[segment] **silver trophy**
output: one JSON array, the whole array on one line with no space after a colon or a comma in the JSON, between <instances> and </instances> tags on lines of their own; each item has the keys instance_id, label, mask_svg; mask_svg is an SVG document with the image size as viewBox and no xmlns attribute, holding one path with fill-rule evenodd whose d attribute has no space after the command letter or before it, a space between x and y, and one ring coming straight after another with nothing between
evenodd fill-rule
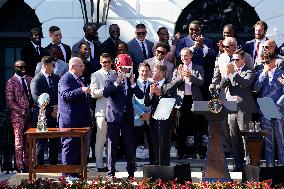
<instances>
[{"instance_id":1,"label":"silver trophy","mask_svg":"<svg viewBox=\"0 0 284 189\"><path fill-rule=\"evenodd\" d=\"M39 96L38 101L38 106L40 107L39 112L37 126L37 132L46 132L47 130L46 116L45 111L46 113L46 107L49 103L50 99L49 94L45 93L43 93Z\"/></svg>"}]
</instances>

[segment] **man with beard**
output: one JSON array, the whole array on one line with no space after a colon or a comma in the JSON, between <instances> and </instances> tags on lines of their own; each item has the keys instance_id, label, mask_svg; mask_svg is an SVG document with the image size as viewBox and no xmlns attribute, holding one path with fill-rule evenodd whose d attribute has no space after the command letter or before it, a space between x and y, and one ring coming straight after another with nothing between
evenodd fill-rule
<instances>
[{"instance_id":1,"label":"man with beard","mask_svg":"<svg viewBox=\"0 0 284 189\"><path fill-rule=\"evenodd\" d=\"M77 53L77 57L78 57L82 60L85 67L84 72L83 70L82 76L86 84L89 85L91 81L92 68L89 59L91 51L90 44L87 42L81 42L78 54Z\"/></svg>"},{"instance_id":2,"label":"man with beard","mask_svg":"<svg viewBox=\"0 0 284 189\"><path fill-rule=\"evenodd\" d=\"M15 73L13 77L7 81L6 90L6 100L7 104L10 109L11 113L11 120L14 131L15 141L15 152L16 166L17 166L16 170L19 172L24 171L22 172L27 172L28 166L28 151L24 134L27 130L27 129L31 127L31 109L33 105L33 102L30 89L30 85L32 78L26 75L25 68L26 70L26 65L24 61L18 60L14 64Z\"/></svg>"},{"instance_id":3,"label":"man with beard","mask_svg":"<svg viewBox=\"0 0 284 189\"><path fill-rule=\"evenodd\" d=\"M90 59L91 69L91 73L96 71L100 69L101 67L100 63L99 62L99 57L100 53L101 43L98 39L98 35L97 28L95 24L96 23L86 23L83 28L85 34L83 38L73 45L72 50L72 52L73 56L77 56L78 53L80 49L80 44L83 42L88 42L91 50L90 53Z\"/></svg>"},{"instance_id":4,"label":"man with beard","mask_svg":"<svg viewBox=\"0 0 284 189\"><path fill-rule=\"evenodd\" d=\"M266 40L268 40L268 39L265 35L267 31L268 27L266 23L263 21L259 21L254 25L255 31L255 39L251 40L252 41L247 41L245 45L243 46L243 50L247 53L251 55L253 62L255 69L260 59L261 53L263 50L263 45Z\"/></svg>"},{"instance_id":5,"label":"man with beard","mask_svg":"<svg viewBox=\"0 0 284 189\"><path fill-rule=\"evenodd\" d=\"M41 47L41 38L43 37L42 32L40 28L33 28L31 31L31 41L27 43L21 51L20 53L21 55L21 59L25 62L26 66L25 71L26 69L26 75L28 75L32 77L34 76L37 63L41 61L41 59L44 55L45 51L44 48Z\"/></svg>"},{"instance_id":6,"label":"man with beard","mask_svg":"<svg viewBox=\"0 0 284 189\"><path fill-rule=\"evenodd\" d=\"M100 50L101 54L104 53L109 53L107 54L111 55L111 59L114 60L114 59L117 55L117 50L119 42L121 42L120 38L119 40L120 34L120 29L118 25L116 24L111 24L109 27L109 35L110 35L108 39L103 42Z\"/></svg>"}]
</instances>

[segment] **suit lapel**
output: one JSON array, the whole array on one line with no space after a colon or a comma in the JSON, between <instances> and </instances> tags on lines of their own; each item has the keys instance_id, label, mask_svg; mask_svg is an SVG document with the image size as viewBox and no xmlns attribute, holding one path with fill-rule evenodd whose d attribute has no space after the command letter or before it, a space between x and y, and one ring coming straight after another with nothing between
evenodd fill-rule
<instances>
[{"instance_id":1,"label":"suit lapel","mask_svg":"<svg viewBox=\"0 0 284 189\"><path fill-rule=\"evenodd\" d=\"M134 38L134 45L136 50L137 48L141 55L142 54L144 58L143 52L140 46L138 41Z\"/></svg>"}]
</instances>

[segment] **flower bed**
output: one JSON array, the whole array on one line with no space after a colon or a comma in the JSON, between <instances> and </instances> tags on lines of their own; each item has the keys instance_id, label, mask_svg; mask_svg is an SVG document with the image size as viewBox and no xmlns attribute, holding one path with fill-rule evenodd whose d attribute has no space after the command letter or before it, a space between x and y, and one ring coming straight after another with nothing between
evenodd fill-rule
<instances>
[{"instance_id":1,"label":"flower bed","mask_svg":"<svg viewBox=\"0 0 284 189\"><path fill-rule=\"evenodd\" d=\"M144 178L136 182L134 178L130 180L126 179L115 179L111 183L111 181L107 179L104 181L102 177L98 177L89 181L86 180L82 181L67 181L64 177L60 177L59 181L52 179L42 179L40 178L34 181L23 180L21 184L16 186L9 186L7 181L0 181L0 189L54 189L116 189L196 189L246 189L259 188L268 189L272 188L271 185L271 180L267 180L262 182L247 182L243 183L237 182L218 182L214 183L206 182L201 182L196 183L186 182L182 184L177 182L176 180L172 181L163 181L159 179L154 181L149 178ZM278 185L273 188L284 188L284 185Z\"/></svg>"}]
</instances>

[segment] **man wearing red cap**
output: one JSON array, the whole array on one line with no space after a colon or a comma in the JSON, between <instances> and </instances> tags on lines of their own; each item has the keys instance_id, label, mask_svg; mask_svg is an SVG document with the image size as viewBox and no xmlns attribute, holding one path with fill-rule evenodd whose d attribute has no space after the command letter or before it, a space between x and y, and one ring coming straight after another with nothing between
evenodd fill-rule
<instances>
[{"instance_id":1,"label":"man wearing red cap","mask_svg":"<svg viewBox=\"0 0 284 189\"><path fill-rule=\"evenodd\" d=\"M106 77L105 86L103 93L104 97L108 98L106 110L106 118L108 127L107 131L108 135L108 167L109 171L108 174L111 180L115 175L115 171L116 153L120 131L122 136L124 145L127 164L126 168L130 177L134 177L135 166L134 159L135 158L134 151L133 131L134 119L134 112L132 102L133 93L137 98L141 99L144 97L143 92L136 84L134 80L135 76L132 73L133 66L132 59L126 54L119 54L115 60L115 64L117 68L117 74L111 74Z\"/></svg>"}]
</instances>

